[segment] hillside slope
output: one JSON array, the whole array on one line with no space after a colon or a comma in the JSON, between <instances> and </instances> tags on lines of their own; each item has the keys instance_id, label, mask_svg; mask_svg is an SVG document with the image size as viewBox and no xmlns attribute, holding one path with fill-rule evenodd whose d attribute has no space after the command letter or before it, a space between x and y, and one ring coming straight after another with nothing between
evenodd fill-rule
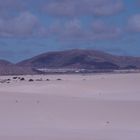
<instances>
[{"instance_id":1,"label":"hillside slope","mask_svg":"<svg viewBox=\"0 0 140 140\"><path fill-rule=\"evenodd\" d=\"M20 75L25 74L35 74L35 73L32 69L31 67L26 67L18 66L8 61L4 60L0 60L0 75L18 75L22 74Z\"/></svg>"},{"instance_id":2,"label":"hillside slope","mask_svg":"<svg viewBox=\"0 0 140 140\"><path fill-rule=\"evenodd\" d=\"M63 51L55 52L49 52L39 55L27 60L25 60L17 64L19 66L23 66L35 68L74 68L95 69L110 69L129 68L140 68L140 58L138 57L119 56L113 55L99 51L91 50L84 50L76 49L74 50Z\"/></svg>"}]
</instances>

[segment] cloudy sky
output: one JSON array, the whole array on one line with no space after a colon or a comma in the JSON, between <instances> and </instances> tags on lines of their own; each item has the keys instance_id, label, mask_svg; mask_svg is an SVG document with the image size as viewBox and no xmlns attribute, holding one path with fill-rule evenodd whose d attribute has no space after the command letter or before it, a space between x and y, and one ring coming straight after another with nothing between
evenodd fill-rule
<instances>
[{"instance_id":1,"label":"cloudy sky","mask_svg":"<svg viewBox=\"0 0 140 140\"><path fill-rule=\"evenodd\" d=\"M85 48L92 49L101 50L115 54L122 55L127 55L140 56L140 0L0 0L0 59L6 59L11 61L16 62L47 51L58 50L63 50L77 48Z\"/></svg>"}]
</instances>

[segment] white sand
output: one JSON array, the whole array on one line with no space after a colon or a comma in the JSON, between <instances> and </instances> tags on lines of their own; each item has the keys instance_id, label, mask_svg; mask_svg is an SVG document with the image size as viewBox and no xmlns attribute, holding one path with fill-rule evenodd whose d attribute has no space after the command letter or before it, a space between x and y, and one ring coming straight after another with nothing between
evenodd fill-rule
<instances>
[{"instance_id":1,"label":"white sand","mask_svg":"<svg viewBox=\"0 0 140 140\"><path fill-rule=\"evenodd\" d=\"M26 81L12 80L9 84L7 83L0 84L0 140L139 140L140 138L140 74L104 74L100 75L55 75L41 76L42 75L35 76L20 76L25 77ZM44 80L42 81L27 82L29 78L36 79L42 78ZM11 78L10 76L8 77L0 77L0 79ZM56 78L61 78L61 81L57 81ZM45 81L48 77L51 81Z\"/></svg>"}]
</instances>

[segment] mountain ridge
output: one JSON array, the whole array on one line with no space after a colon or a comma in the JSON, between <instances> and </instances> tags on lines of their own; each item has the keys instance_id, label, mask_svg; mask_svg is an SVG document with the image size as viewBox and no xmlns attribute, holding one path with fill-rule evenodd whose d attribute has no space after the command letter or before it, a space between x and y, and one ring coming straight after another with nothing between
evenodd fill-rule
<instances>
[{"instance_id":1,"label":"mountain ridge","mask_svg":"<svg viewBox=\"0 0 140 140\"><path fill-rule=\"evenodd\" d=\"M105 62L108 63L112 63L113 65L117 65L120 67L127 67L131 65L133 65L138 68L140 68L140 57L124 56L120 56L114 55L100 51L83 49L75 49L71 50L57 51L44 53L31 58L17 63L18 66L26 66L39 67L57 68L62 67L60 68L71 67L77 67L78 69L78 64L82 66L83 65L93 68L94 63L101 63Z\"/></svg>"},{"instance_id":2,"label":"mountain ridge","mask_svg":"<svg viewBox=\"0 0 140 140\"><path fill-rule=\"evenodd\" d=\"M140 69L140 57L126 56L120 56L111 54L101 51L85 49L71 49L73 50L56 51L52 51L40 54L28 59L26 59L15 64L5 60L0 60L0 75L15 74L36 74L38 73L37 69L43 68L50 69L76 69L105 70L109 70L128 69Z\"/></svg>"}]
</instances>

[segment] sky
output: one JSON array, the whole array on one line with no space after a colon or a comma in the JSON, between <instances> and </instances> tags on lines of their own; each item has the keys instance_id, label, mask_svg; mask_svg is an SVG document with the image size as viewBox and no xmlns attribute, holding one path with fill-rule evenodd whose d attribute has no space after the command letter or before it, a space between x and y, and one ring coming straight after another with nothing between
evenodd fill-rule
<instances>
[{"instance_id":1,"label":"sky","mask_svg":"<svg viewBox=\"0 0 140 140\"><path fill-rule=\"evenodd\" d=\"M30 57L49 51L58 51L70 49L92 49L99 50L107 52L114 54L121 55L140 56L140 0L0 0L0 59L5 59L15 63Z\"/></svg>"}]
</instances>

